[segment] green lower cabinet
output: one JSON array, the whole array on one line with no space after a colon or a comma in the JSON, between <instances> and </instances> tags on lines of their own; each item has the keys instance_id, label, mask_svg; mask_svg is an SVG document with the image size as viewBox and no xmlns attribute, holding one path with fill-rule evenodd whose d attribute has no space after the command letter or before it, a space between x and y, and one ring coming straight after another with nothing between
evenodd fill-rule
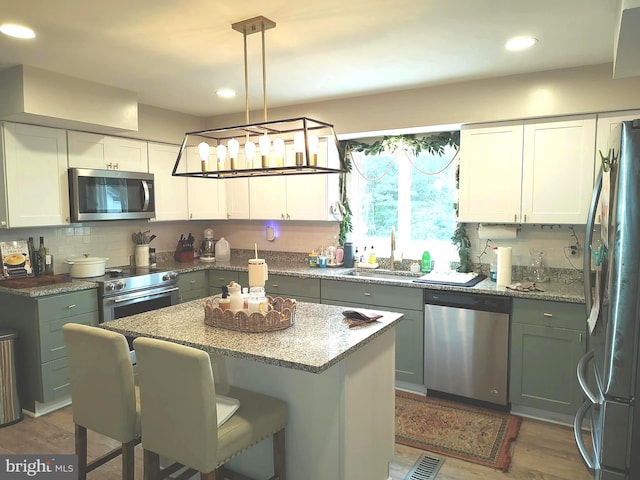
<instances>
[{"instance_id":1,"label":"green lower cabinet","mask_svg":"<svg viewBox=\"0 0 640 480\"><path fill-rule=\"evenodd\" d=\"M95 289L34 298L6 293L0 293L0 303L4 306L0 321L0 327L15 329L18 333L15 347L16 375L21 406L31 412L36 412L36 403L47 403L69 395L70 391L66 349L62 332L62 325L71 322L94 326L98 325L98 312L97 291Z\"/></svg>"},{"instance_id":2,"label":"green lower cabinet","mask_svg":"<svg viewBox=\"0 0 640 480\"><path fill-rule=\"evenodd\" d=\"M511 404L566 415L573 416L583 401L576 374L577 363L586 351L586 325L584 329L564 328L585 323L584 306L538 301L534 304L522 303L528 300L514 300L514 307L511 330L510 375L509 391ZM525 318L529 323L518 323L520 318ZM518 315L526 310L526 315Z\"/></svg>"},{"instance_id":3,"label":"green lower cabinet","mask_svg":"<svg viewBox=\"0 0 640 480\"><path fill-rule=\"evenodd\" d=\"M355 308L365 308L389 311L403 314L404 318L396 324L396 353L395 357L396 381L405 382L417 385L424 385L424 315L422 310L403 308L397 305L423 306L422 290L381 285L363 284L351 282L341 282L333 280L322 280L322 303ZM347 301L348 298L380 299L375 303L382 303L389 300L393 305L382 306L370 303L366 304ZM392 297L388 298L391 291Z\"/></svg>"},{"instance_id":4,"label":"green lower cabinet","mask_svg":"<svg viewBox=\"0 0 640 480\"><path fill-rule=\"evenodd\" d=\"M182 303L198 299L203 298L209 295L209 288L208 273L205 269L200 271L188 272L180 274L178 280L180 303Z\"/></svg>"},{"instance_id":5,"label":"green lower cabinet","mask_svg":"<svg viewBox=\"0 0 640 480\"><path fill-rule=\"evenodd\" d=\"M228 285L232 281L239 282L239 272L241 275L242 272L227 270L215 269L211 269L208 271L209 291L210 296L221 294L222 290L221 287Z\"/></svg>"}]
</instances>

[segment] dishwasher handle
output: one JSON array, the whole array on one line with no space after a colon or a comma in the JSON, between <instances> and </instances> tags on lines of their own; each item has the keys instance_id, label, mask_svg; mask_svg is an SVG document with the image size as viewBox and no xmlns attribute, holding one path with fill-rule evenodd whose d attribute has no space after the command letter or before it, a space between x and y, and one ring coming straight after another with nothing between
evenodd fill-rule
<instances>
[{"instance_id":1,"label":"dishwasher handle","mask_svg":"<svg viewBox=\"0 0 640 480\"><path fill-rule=\"evenodd\" d=\"M510 314L511 310L511 298L499 296L446 291L435 291L425 290L424 297L424 301L426 305L436 305L474 310Z\"/></svg>"}]
</instances>

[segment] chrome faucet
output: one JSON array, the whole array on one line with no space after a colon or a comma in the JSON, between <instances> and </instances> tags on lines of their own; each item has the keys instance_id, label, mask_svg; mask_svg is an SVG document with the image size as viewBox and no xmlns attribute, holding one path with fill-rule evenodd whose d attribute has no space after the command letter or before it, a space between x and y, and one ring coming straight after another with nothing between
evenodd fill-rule
<instances>
[{"instance_id":1,"label":"chrome faucet","mask_svg":"<svg viewBox=\"0 0 640 480\"><path fill-rule=\"evenodd\" d=\"M391 230L391 250L389 262L390 262L390 270L395 270L395 263L394 254L396 245L395 244L395 229L392 225Z\"/></svg>"}]
</instances>

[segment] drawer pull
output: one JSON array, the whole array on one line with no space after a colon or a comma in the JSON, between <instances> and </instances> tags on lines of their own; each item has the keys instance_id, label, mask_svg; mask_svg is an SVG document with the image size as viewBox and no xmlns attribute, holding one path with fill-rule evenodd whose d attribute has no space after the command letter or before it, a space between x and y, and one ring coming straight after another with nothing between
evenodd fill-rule
<instances>
[{"instance_id":1,"label":"drawer pull","mask_svg":"<svg viewBox=\"0 0 640 480\"><path fill-rule=\"evenodd\" d=\"M71 304L66 308L71 309L76 307L76 304Z\"/></svg>"},{"instance_id":2,"label":"drawer pull","mask_svg":"<svg viewBox=\"0 0 640 480\"><path fill-rule=\"evenodd\" d=\"M370 296L373 295L369 292L365 292L364 295L366 296Z\"/></svg>"},{"instance_id":3,"label":"drawer pull","mask_svg":"<svg viewBox=\"0 0 640 480\"><path fill-rule=\"evenodd\" d=\"M278 284L272 284L272 286L271 284L272 288L278 288L281 286Z\"/></svg>"},{"instance_id":4,"label":"drawer pull","mask_svg":"<svg viewBox=\"0 0 640 480\"><path fill-rule=\"evenodd\" d=\"M553 315L554 314L545 312L544 311L543 316L548 317L553 317Z\"/></svg>"},{"instance_id":5,"label":"drawer pull","mask_svg":"<svg viewBox=\"0 0 640 480\"><path fill-rule=\"evenodd\" d=\"M196 281L195 280L191 280L189 283L192 285L196 283Z\"/></svg>"}]
</instances>

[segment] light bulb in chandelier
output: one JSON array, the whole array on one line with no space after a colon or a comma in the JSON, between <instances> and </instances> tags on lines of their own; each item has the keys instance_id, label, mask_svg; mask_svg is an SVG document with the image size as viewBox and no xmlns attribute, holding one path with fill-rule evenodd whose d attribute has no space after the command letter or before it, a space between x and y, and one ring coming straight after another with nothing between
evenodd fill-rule
<instances>
[{"instance_id":1,"label":"light bulb in chandelier","mask_svg":"<svg viewBox=\"0 0 640 480\"><path fill-rule=\"evenodd\" d=\"M233 137L228 143L227 147L230 159L231 166L231 170L237 170L238 168L237 160L239 152L239 142Z\"/></svg>"},{"instance_id":2,"label":"light bulb in chandelier","mask_svg":"<svg viewBox=\"0 0 640 480\"><path fill-rule=\"evenodd\" d=\"M284 167L284 162L285 144L283 139L278 137L278 138L274 139L273 143L276 160L276 167Z\"/></svg>"},{"instance_id":3,"label":"light bulb in chandelier","mask_svg":"<svg viewBox=\"0 0 640 480\"><path fill-rule=\"evenodd\" d=\"M304 162L304 155L305 143L304 132L300 131L294 134L294 140L295 162L295 166L302 166Z\"/></svg>"},{"instance_id":4,"label":"light bulb in chandelier","mask_svg":"<svg viewBox=\"0 0 640 480\"><path fill-rule=\"evenodd\" d=\"M253 161L255 153L256 147L255 143L251 141L247 141L244 147L245 151L246 163L247 168L255 168L254 164L253 166Z\"/></svg>"},{"instance_id":5,"label":"light bulb in chandelier","mask_svg":"<svg viewBox=\"0 0 640 480\"><path fill-rule=\"evenodd\" d=\"M218 170L224 170L226 156L227 152L227 148L223 144L219 144L216 148L217 157L218 163Z\"/></svg>"},{"instance_id":6,"label":"light bulb in chandelier","mask_svg":"<svg viewBox=\"0 0 640 480\"><path fill-rule=\"evenodd\" d=\"M210 148L209 144L205 142L201 142L198 146L199 155L201 160L201 170L203 171L207 171L208 167L208 160L210 149Z\"/></svg>"},{"instance_id":7,"label":"light bulb in chandelier","mask_svg":"<svg viewBox=\"0 0 640 480\"><path fill-rule=\"evenodd\" d=\"M259 146L261 154L262 160L262 167L264 168L269 167L269 155L271 140L266 133L260 137L259 142Z\"/></svg>"},{"instance_id":8,"label":"light bulb in chandelier","mask_svg":"<svg viewBox=\"0 0 640 480\"><path fill-rule=\"evenodd\" d=\"M309 152L310 156L309 163L310 166L317 166L318 151L319 143L319 136L312 134L308 136Z\"/></svg>"}]
</instances>

